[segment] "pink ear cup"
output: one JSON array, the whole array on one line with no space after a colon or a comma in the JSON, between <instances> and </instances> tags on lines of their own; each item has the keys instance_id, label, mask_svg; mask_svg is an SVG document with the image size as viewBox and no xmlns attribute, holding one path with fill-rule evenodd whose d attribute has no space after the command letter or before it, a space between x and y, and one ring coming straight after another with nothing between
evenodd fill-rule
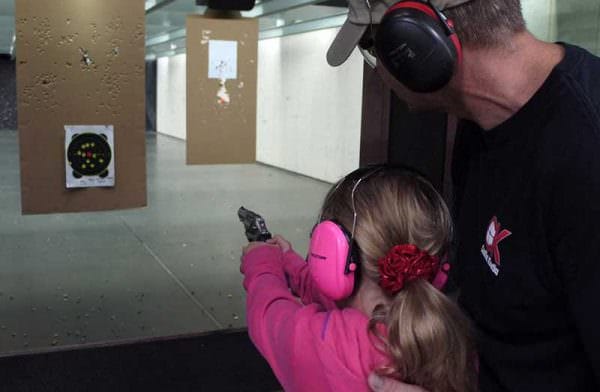
<instances>
[{"instance_id":1,"label":"pink ear cup","mask_svg":"<svg viewBox=\"0 0 600 392\"><path fill-rule=\"evenodd\" d=\"M432 283L432 285L441 291L445 286L447 282L448 278L448 274L450 270L450 264L446 263L442 263Z\"/></svg>"},{"instance_id":2,"label":"pink ear cup","mask_svg":"<svg viewBox=\"0 0 600 392\"><path fill-rule=\"evenodd\" d=\"M350 296L353 290L354 284L354 275L355 265L350 266L351 272L345 275L345 268L349 250L349 242L341 228L335 223L331 221L323 221L316 226L312 234L309 248L308 259L309 269L311 276L321 293L333 300L339 300L344 299Z\"/></svg>"}]
</instances>

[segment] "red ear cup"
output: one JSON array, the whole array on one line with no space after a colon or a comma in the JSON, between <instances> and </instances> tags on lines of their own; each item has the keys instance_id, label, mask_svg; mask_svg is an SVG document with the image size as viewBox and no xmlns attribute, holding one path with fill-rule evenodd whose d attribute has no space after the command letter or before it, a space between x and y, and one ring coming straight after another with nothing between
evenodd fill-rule
<instances>
[{"instance_id":1,"label":"red ear cup","mask_svg":"<svg viewBox=\"0 0 600 392\"><path fill-rule=\"evenodd\" d=\"M460 43L453 29L451 22L447 22L444 16L427 3L415 1L401 1L390 8L382 19L376 33L375 44L378 59L395 78L412 91L423 93L429 93L439 90L449 82L462 55Z\"/></svg>"},{"instance_id":2,"label":"red ear cup","mask_svg":"<svg viewBox=\"0 0 600 392\"><path fill-rule=\"evenodd\" d=\"M308 260L310 275L320 292L333 300L341 300L349 297L352 293L354 288L356 264L352 258L352 248L349 234L345 228L333 221L327 220L318 224L313 230L309 247Z\"/></svg>"}]
</instances>

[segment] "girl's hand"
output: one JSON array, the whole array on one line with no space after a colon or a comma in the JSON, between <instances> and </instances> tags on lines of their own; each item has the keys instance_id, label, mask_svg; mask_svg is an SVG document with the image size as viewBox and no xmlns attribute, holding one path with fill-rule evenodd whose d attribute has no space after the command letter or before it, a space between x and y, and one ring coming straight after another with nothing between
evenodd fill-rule
<instances>
[{"instance_id":1,"label":"girl's hand","mask_svg":"<svg viewBox=\"0 0 600 392\"><path fill-rule=\"evenodd\" d=\"M257 241L254 242L250 242L245 246L242 247L242 257L243 257L249 252L253 249L263 246L268 246L273 247L278 245Z\"/></svg>"},{"instance_id":2,"label":"girl's hand","mask_svg":"<svg viewBox=\"0 0 600 392\"><path fill-rule=\"evenodd\" d=\"M427 392L426 390L420 387L403 383L394 379L389 378L380 376L373 372L369 375L368 379L368 383L373 392Z\"/></svg>"},{"instance_id":3,"label":"girl's hand","mask_svg":"<svg viewBox=\"0 0 600 392\"><path fill-rule=\"evenodd\" d=\"M284 253L291 249L292 249L291 244L280 235L276 235L271 239L264 242L257 241L255 242L250 242L242 248L242 257L246 255L251 250L258 247L265 246L277 247Z\"/></svg>"},{"instance_id":4,"label":"girl's hand","mask_svg":"<svg viewBox=\"0 0 600 392\"><path fill-rule=\"evenodd\" d=\"M285 238L280 235L276 235L271 239L266 241L269 244L275 245L279 246L283 254L289 250L292 249L291 243L285 239Z\"/></svg>"}]
</instances>

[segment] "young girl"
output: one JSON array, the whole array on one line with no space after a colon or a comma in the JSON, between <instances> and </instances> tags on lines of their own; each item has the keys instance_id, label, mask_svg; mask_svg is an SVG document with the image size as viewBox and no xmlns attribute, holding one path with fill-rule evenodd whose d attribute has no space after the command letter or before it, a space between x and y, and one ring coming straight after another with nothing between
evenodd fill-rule
<instances>
[{"instance_id":1,"label":"young girl","mask_svg":"<svg viewBox=\"0 0 600 392\"><path fill-rule=\"evenodd\" d=\"M303 260L282 237L276 236L267 243L251 243L244 248L241 269L247 294L247 320L250 337L269 364L286 391L368 391L367 377L372 371L421 386L432 392L467 392L476 390L475 351L471 341L469 323L458 307L432 284L443 285L444 269L440 262L447 255L452 233L451 219L443 200L428 182L413 172L401 168L373 167L353 171L332 188L325 199L318 225L313 229L307 261Z\"/></svg>"}]
</instances>

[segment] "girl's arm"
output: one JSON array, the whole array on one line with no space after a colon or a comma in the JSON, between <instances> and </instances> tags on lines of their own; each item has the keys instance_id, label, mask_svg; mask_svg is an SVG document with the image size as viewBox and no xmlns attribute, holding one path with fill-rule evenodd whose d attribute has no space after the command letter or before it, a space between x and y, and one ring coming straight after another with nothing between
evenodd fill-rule
<instances>
[{"instance_id":1,"label":"girl's arm","mask_svg":"<svg viewBox=\"0 0 600 392\"><path fill-rule=\"evenodd\" d=\"M346 391L353 390L367 390L367 375L369 371L388 362L387 357L373 346L372 337L368 331L368 318L358 311L351 309L324 311L322 306L315 303L303 306L290 291L283 265L297 280L299 290L310 292L300 277L307 275L304 261L297 255L287 252L283 253L280 247L263 243L246 250L242 259L241 272L245 275L243 285L247 292L247 320L249 336L271 367L285 390L298 390L300 385L305 390L318 390L328 383L332 390ZM316 378L307 380L307 374L320 375Z\"/></svg>"},{"instance_id":2,"label":"girl's arm","mask_svg":"<svg viewBox=\"0 0 600 392\"><path fill-rule=\"evenodd\" d=\"M301 299L302 303L306 305L311 304L316 304L327 310L337 309L336 303L321 293L314 281L309 271L308 265L306 261L292 249L290 242L280 235L276 235L271 239L266 242L278 245L282 252L283 269L286 275L288 284L293 293Z\"/></svg>"},{"instance_id":3,"label":"girl's arm","mask_svg":"<svg viewBox=\"0 0 600 392\"><path fill-rule=\"evenodd\" d=\"M244 275L243 285L247 292L247 320L249 336L255 345L268 362L284 388L289 387L295 378L294 355L294 345L297 338L298 329L304 325L306 321L318 316L318 306L302 306L289 290L287 281L283 268L283 255L280 248L275 245L264 244L248 250L242 257L241 271ZM307 328L303 327L303 333L308 333Z\"/></svg>"},{"instance_id":4,"label":"girl's arm","mask_svg":"<svg viewBox=\"0 0 600 392\"><path fill-rule=\"evenodd\" d=\"M321 305L326 310L336 309L335 302L320 293L309 272L308 263L291 248L283 253L282 259L283 261L283 269L287 277L289 286L293 293L299 297L304 305L314 303Z\"/></svg>"}]
</instances>

